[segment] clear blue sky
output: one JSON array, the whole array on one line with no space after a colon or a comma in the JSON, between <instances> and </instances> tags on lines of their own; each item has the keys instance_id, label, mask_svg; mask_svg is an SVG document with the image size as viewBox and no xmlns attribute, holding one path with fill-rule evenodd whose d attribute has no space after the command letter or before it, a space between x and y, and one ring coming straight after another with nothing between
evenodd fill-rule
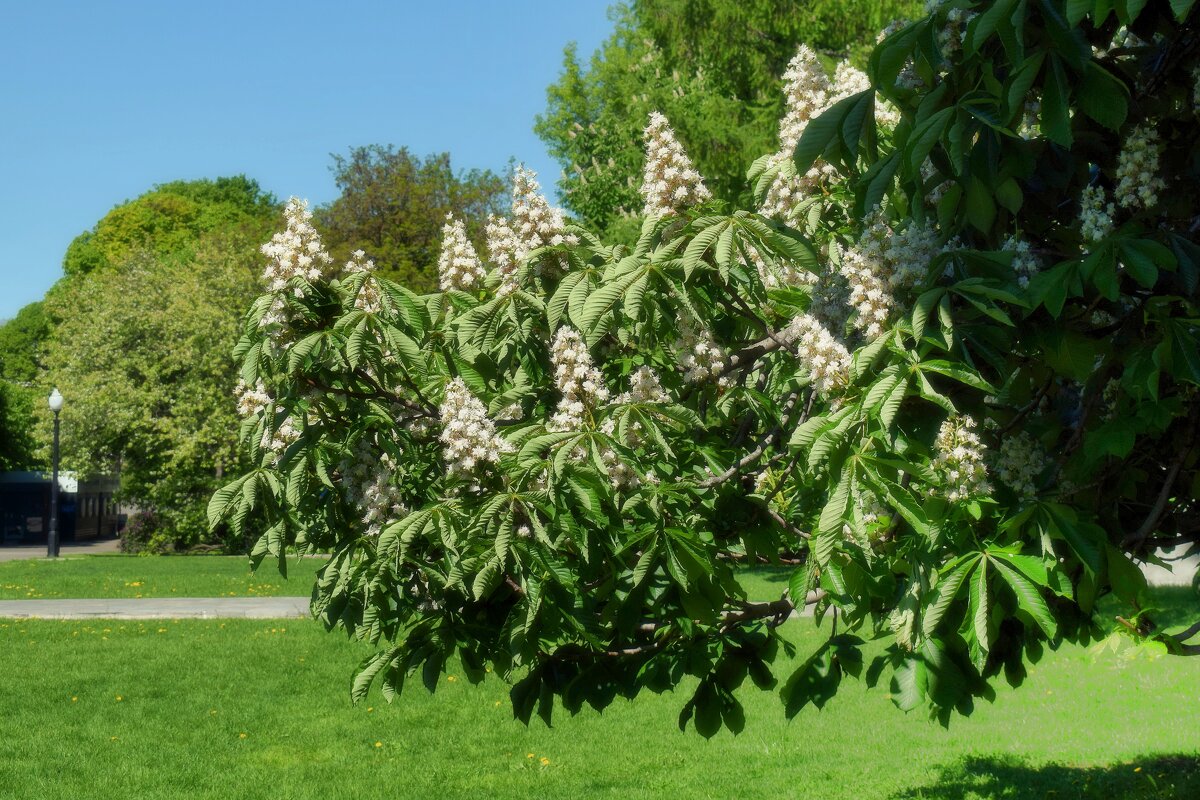
<instances>
[{"instance_id":1,"label":"clear blue sky","mask_svg":"<svg viewBox=\"0 0 1200 800\"><path fill-rule=\"evenodd\" d=\"M370 143L406 145L419 154L448 150L456 167L503 168L512 156L537 170L549 191L560 173L532 131L534 116L545 108L545 88L560 75L563 46L574 40L589 55L612 30L606 10L611 0L447 0L412 2L276 2L209 0L203 3L0 0L0 321L36 299L60 277L62 256L73 237L94 225L110 208L164 181L245 174L281 198L296 194L318 204L335 198L329 155Z\"/></svg>"}]
</instances>

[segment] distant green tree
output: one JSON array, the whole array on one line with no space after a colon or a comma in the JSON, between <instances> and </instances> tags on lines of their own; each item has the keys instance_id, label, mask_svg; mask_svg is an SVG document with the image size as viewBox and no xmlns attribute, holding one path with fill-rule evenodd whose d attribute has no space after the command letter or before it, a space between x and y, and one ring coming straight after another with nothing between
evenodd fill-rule
<instances>
[{"instance_id":1,"label":"distant green tree","mask_svg":"<svg viewBox=\"0 0 1200 800\"><path fill-rule=\"evenodd\" d=\"M261 220L273 213L277 206L275 198L261 189L257 182L242 175L211 180L178 181L162 184L135 199L116 206L90 230L85 232L72 241L64 258L64 273L69 278L119 266L136 252L146 251L159 256L177 256L206 233L225 231L247 225L261 233Z\"/></svg>"},{"instance_id":2,"label":"distant green tree","mask_svg":"<svg viewBox=\"0 0 1200 800\"><path fill-rule=\"evenodd\" d=\"M803 3L781 3L776 0L638 0L612 8L616 28L584 68L573 45L566 49L562 76L548 88L547 110L536 119L535 130L564 170L559 186L564 205L591 228L627 239L636 234L633 218L641 214L642 132L652 111L665 113L714 195L729 202L748 199L747 170L755 157L772 150L783 105L780 76L802 42L818 51L865 64L865 55L880 30L894 19L918 15L921 4L912 0L815 0Z\"/></svg>"},{"instance_id":3,"label":"distant green tree","mask_svg":"<svg viewBox=\"0 0 1200 800\"><path fill-rule=\"evenodd\" d=\"M62 414L64 463L86 474L120 469L123 496L136 505L155 510L163 523L150 547L161 550L191 546L208 541L202 514L207 497L236 460L235 370L228 355L240 332L238 310L259 292L259 237L238 230L216 232L188 245L186 256L161 257L142 250L114 269L94 272L69 281L56 300L68 308L87 308L87 314L62 313L47 350L48 382L59 386L68 398ZM46 435L49 422L42 420L42 436Z\"/></svg>"},{"instance_id":4,"label":"distant green tree","mask_svg":"<svg viewBox=\"0 0 1200 800\"><path fill-rule=\"evenodd\" d=\"M503 177L488 170L453 170L449 153L435 153L422 159L403 147L374 145L352 149L347 156L335 155L331 169L342 195L316 213L316 220L336 261L345 262L353 251L363 249L384 275L419 292L435 288L437 256L447 213L464 221L470 238L481 242L488 214L506 211L508 186Z\"/></svg>"},{"instance_id":5,"label":"distant green tree","mask_svg":"<svg viewBox=\"0 0 1200 800\"><path fill-rule=\"evenodd\" d=\"M42 350L50 328L50 321L40 300L21 309L14 318L0 325L0 470L18 470L39 468L43 465L32 430L40 392L35 386L42 363Z\"/></svg>"}]
</instances>

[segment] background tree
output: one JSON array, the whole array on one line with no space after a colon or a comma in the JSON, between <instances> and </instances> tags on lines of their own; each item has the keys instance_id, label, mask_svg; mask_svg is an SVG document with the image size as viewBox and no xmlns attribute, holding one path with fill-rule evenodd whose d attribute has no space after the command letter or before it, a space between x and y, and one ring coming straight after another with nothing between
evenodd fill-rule
<instances>
[{"instance_id":1,"label":"background tree","mask_svg":"<svg viewBox=\"0 0 1200 800\"><path fill-rule=\"evenodd\" d=\"M776 127L783 110L779 79L801 42L828 56L863 62L865 52L883 27L894 20L916 16L922 4L913 0L820 0L802 3L781 3L770 0L637 0L612 8L616 28L584 68L573 45L566 49L563 75L548 90L548 109L536 119L535 130L564 170L559 185L564 204L590 228L601 233L615 232L627 240L637 232L635 218L641 215L642 132L652 111L664 112L689 148L689 153L717 197L730 201L749 201L746 174L752 160L776 147Z\"/></svg>"},{"instance_id":2,"label":"background tree","mask_svg":"<svg viewBox=\"0 0 1200 800\"><path fill-rule=\"evenodd\" d=\"M120 471L122 498L138 507L155 510L162 527L148 544L152 549L175 549L209 541L203 517L204 502L226 472L237 468L235 388L238 376L226 353L241 333L237 309L260 291L259 236L235 232L213 232L183 246L187 255L157 256L142 250L114 268L92 272L69 282L55 300L67 307L88 309L86 314L64 314L48 343L46 382L60 386L70 397L62 415L64 463L84 474Z\"/></svg>"},{"instance_id":3,"label":"background tree","mask_svg":"<svg viewBox=\"0 0 1200 800\"><path fill-rule=\"evenodd\" d=\"M245 226L261 231L261 221L276 210L276 201L271 195L262 191L257 182L240 175L212 180L178 181L162 184L135 199L116 206L90 230L77 237L68 247L63 265L65 275L68 279L95 271L116 268L135 253L144 252L163 257L176 257L193 246L203 235L217 231L230 232Z\"/></svg>"},{"instance_id":4,"label":"background tree","mask_svg":"<svg viewBox=\"0 0 1200 800\"><path fill-rule=\"evenodd\" d=\"M507 209L506 186L502 178L488 170L453 171L449 153L432 154L422 159L403 147L373 145L351 149L348 156L335 155L332 168L341 196L317 212L317 222L337 263L345 263L356 250L363 249L384 275L417 291L426 291L436 286L435 262L447 213L463 221L470 239L481 241L488 215Z\"/></svg>"},{"instance_id":5,"label":"background tree","mask_svg":"<svg viewBox=\"0 0 1200 800\"><path fill-rule=\"evenodd\" d=\"M64 259L64 276L47 294L44 306L48 323L38 331L46 360L36 377L39 395L55 384L70 396L63 414L63 463L85 475L120 471L123 500L157 511L162 527L151 548L189 546L208 539L202 519L203 498L233 461L235 374L224 355L238 336L238 309L261 290L258 246L266 239L279 205L250 178L237 177L169 182L113 208L89 231L73 240ZM44 448L49 436L49 419L41 414L37 431Z\"/></svg>"},{"instance_id":6,"label":"background tree","mask_svg":"<svg viewBox=\"0 0 1200 800\"><path fill-rule=\"evenodd\" d=\"M41 408L39 402L40 398L39 373L43 368L43 350L50 328L50 322L40 301L24 306L15 317L0 326L0 470L28 470L40 468L44 462L33 434L33 422Z\"/></svg>"}]
</instances>

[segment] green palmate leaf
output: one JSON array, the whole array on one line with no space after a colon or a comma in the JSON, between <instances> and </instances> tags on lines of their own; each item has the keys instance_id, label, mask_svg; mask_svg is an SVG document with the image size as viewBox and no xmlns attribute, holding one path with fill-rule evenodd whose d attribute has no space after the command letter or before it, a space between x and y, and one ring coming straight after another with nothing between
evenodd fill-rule
<instances>
[{"instance_id":1,"label":"green palmate leaf","mask_svg":"<svg viewBox=\"0 0 1200 800\"><path fill-rule=\"evenodd\" d=\"M1028 614L1049 638L1057 636L1057 623L1046 602L1036 585L1025 576L1001 561L992 561L998 571L1015 594L1019 608Z\"/></svg>"},{"instance_id":2,"label":"green palmate leaf","mask_svg":"<svg viewBox=\"0 0 1200 800\"><path fill-rule=\"evenodd\" d=\"M972 655L972 660L977 669L982 671L986 663L988 653L991 648L991 640L989 618L988 585L988 557L980 558L978 568L974 571L970 586L968 609L969 633L968 638Z\"/></svg>"},{"instance_id":3,"label":"green palmate leaf","mask_svg":"<svg viewBox=\"0 0 1200 800\"><path fill-rule=\"evenodd\" d=\"M927 636L933 635L965 582L982 557L980 554L975 554L955 563L944 576L940 577L932 592L931 596L922 616L922 632Z\"/></svg>"},{"instance_id":4,"label":"green palmate leaf","mask_svg":"<svg viewBox=\"0 0 1200 800\"><path fill-rule=\"evenodd\" d=\"M818 525L817 535L813 542L813 554L818 563L822 564L828 561L836 544L843 536L843 527L855 483L855 462L849 461L844 465L835 485L821 513Z\"/></svg>"}]
</instances>

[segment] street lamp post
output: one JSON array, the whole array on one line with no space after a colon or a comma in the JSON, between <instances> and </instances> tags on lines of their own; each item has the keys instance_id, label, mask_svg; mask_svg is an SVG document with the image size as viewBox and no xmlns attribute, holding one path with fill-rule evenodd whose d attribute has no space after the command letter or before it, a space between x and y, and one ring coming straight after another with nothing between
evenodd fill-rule
<instances>
[{"instance_id":1,"label":"street lamp post","mask_svg":"<svg viewBox=\"0 0 1200 800\"><path fill-rule=\"evenodd\" d=\"M48 404L54 415L52 457L52 470L51 503L48 537L48 557L55 558L59 556L58 512L59 478L59 414L63 406L64 398L56 387L48 398Z\"/></svg>"}]
</instances>

